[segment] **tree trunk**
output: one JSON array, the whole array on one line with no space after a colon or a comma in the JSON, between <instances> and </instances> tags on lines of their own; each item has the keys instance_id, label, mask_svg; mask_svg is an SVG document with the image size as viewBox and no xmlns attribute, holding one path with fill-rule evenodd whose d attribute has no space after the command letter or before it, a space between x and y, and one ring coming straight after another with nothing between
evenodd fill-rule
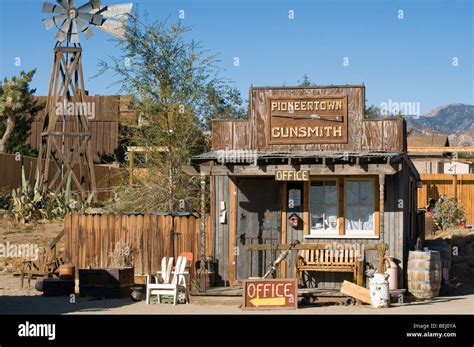
<instances>
[{"instance_id":1,"label":"tree trunk","mask_svg":"<svg viewBox=\"0 0 474 347\"><path fill-rule=\"evenodd\" d=\"M13 132L15 125L15 116L13 115L9 115L7 119L6 129L4 134L1 140L0 141L0 153L4 153L5 151L6 144L8 140Z\"/></svg>"}]
</instances>

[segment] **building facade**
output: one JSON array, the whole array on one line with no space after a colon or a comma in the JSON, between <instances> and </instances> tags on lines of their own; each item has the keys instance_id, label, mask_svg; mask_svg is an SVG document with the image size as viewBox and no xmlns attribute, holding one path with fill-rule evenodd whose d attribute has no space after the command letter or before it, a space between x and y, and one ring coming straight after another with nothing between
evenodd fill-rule
<instances>
[{"instance_id":1,"label":"building facade","mask_svg":"<svg viewBox=\"0 0 474 347\"><path fill-rule=\"evenodd\" d=\"M192 158L190 164L184 168L189 175L210 175L211 212L213 223L214 257L218 262L218 270L221 284L236 285L249 277L262 276L268 264L275 256L275 252L249 252L247 246L257 244L288 244L296 240L302 243L338 243L362 245L384 243L388 245L387 255L396 257L401 270L405 268L409 250L414 248L417 235L416 217L418 172L407 155L406 126L403 119L364 119L365 86L352 86L252 88L250 92L250 116L248 120L217 120L213 122L212 139L212 151ZM325 288L337 288L348 274L340 273L320 273L314 286ZM295 273L296 251L292 251L280 270L280 276L293 277ZM365 258L366 266L376 266L377 255L367 251ZM403 286L404 270L400 272L399 284Z\"/></svg>"}]
</instances>

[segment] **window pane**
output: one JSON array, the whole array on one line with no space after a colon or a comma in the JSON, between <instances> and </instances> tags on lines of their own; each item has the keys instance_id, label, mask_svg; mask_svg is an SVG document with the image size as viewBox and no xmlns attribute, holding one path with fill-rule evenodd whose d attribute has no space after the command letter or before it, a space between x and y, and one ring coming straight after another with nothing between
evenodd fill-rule
<instances>
[{"instance_id":1,"label":"window pane","mask_svg":"<svg viewBox=\"0 0 474 347\"><path fill-rule=\"evenodd\" d=\"M320 229L324 229L324 219L323 221L324 216L324 212L322 208L322 206L312 206L311 211L311 229L316 229L316 230Z\"/></svg>"},{"instance_id":2,"label":"window pane","mask_svg":"<svg viewBox=\"0 0 474 347\"><path fill-rule=\"evenodd\" d=\"M334 230L338 228L338 190L337 181L315 181L311 182L310 193L311 231L315 231Z\"/></svg>"},{"instance_id":3,"label":"window pane","mask_svg":"<svg viewBox=\"0 0 474 347\"><path fill-rule=\"evenodd\" d=\"M324 195L324 191L322 182L316 182L311 185L311 194L310 201L314 204L318 204L323 203Z\"/></svg>"},{"instance_id":4,"label":"window pane","mask_svg":"<svg viewBox=\"0 0 474 347\"><path fill-rule=\"evenodd\" d=\"M326 228L335 229L338 227L338 223L337 225L338 219L338 211L337 206L327 206L326 211L326 218L325 222L326 224Z\"/></svg>"},{"instance_id":5,"label":"window pane","mask_svg":"<svg viewBox=\"0 0 474 347\"><path fill-rule=\"evenodd\" d=\"M345 226L346 230L361 230L361 228L359 218L359 208L354 206L355 207L350 207L350 209L346 209L345 216Z\"/></svg>"},{"instance_id":6,"label":"window pane","mask_svg":"<svg viewBox=\"0 0 474 347\"><path fill-rule=\"evenodd\" d=\"M371 181L361 181L359 190L360 192L360 202L361 204L365 204L372 205L374 200L373 182Z\"/></svg>"},{"instance_id":7,"label":"window pane","mask_svg":"<svg viewBox=\"0 0 474 347\"><path fill-rule=\"evenodd\" d=\"M371 206L364 206L359 208L360 214L361 226L361 230L373 230L373 216L374 208Z\"/></svg>"},{"instance_id":8,"label":"window pane","mask_svg":"<svg viewBox=\"0 0 474 347\"><path fill-rule=\"evenodd\" d=\"M325 185L324 188L324 203L327 204L337 204L338 197L337 196L337 188L335 182L326 182L329 183Z\"/></svg>"},{"instance_id":9,"label":"window pane","mask_svg":"<svg viewBox=\"0 0 474 347\"><path fill-rule=\"evenodd\" d=\"M359 202L359 182L355 181L346 181L345 184L346 190L345 188L346 198L346 203L349 204L358 204Z\"/></svg>"},{"instance_id":10,"label":"window pane","mask_svg":"<svg viewBox=\"0 0 474 347\"><path fill-rule=\"evenodd\" d=\"M374 203L374 186L373 181L361 180L363 181L354 181L347 180L345 184L346 201L345 216L346 220L345 223L346 231L374 231L374 225L373 216L375 208Z\"/></svg>"}]
</instances>

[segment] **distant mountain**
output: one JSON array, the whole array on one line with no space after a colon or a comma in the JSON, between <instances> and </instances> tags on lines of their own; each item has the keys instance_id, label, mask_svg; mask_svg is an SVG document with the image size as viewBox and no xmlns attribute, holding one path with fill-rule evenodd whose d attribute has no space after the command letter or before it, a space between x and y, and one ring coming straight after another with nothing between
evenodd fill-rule
<instances>
[{"instance_id":1,"label":"distant mountain","mask_svg":"<svg viewBox=\"0 0 474 347\"><path fill-rule=\"evenodd\" d=\"M450 104L448 105L440 106L433 109L424 115L420 116L406 116L408 130L414 134L445 134L449 135L450 145L474 146L474 105L458 104Z\"/></svg>"}]
</instances>

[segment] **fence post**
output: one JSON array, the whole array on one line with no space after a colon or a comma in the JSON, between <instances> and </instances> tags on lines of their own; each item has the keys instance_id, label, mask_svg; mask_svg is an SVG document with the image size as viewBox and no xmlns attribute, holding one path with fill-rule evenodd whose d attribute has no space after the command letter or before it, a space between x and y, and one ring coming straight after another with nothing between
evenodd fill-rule
<instances>
[{"instance_id":1,"label":"fence post","mask_svg":"<svg viewBox=\"0 0 474 347\"><path fill-rule=\"evenodd\" d=\"M206 176L202 172L200 177L201 191L201 259L200 263L201 283L201 290L206 291L206 282L205 277L202 277L204 273L205 267L205 262L204 264L206 253L206 228L205 201Z\"/></svg>"},{"instance_id":2,"label":"fence post","mask_svg":"<svg viewBox=\"0 0 474 347\"><path fill-rule=\"evenodd\" d=\"M454 197L457 201L458 195L457 187L458 183L457 174L454 174L453 177L453 183L454 193Z\"/></svg>"}]
</instances>

